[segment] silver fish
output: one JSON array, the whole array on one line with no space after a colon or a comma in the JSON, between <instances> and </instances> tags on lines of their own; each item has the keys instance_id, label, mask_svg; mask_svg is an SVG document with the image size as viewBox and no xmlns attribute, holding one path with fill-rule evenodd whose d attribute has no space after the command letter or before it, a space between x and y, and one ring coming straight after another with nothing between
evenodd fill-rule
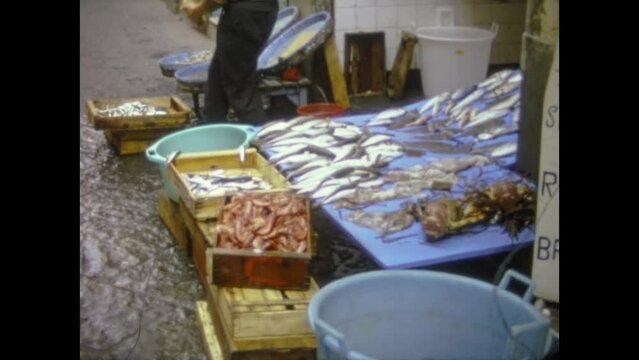
<instances>
[{"instance_id":1,"label":"silver fish","mask_svg":"<svg viewBox=\"0 0 639 360\"><path fill-rule=\"evenodd\" d=\"M506 143L499 147L494 150L490 153L490 157L494 158L506 156L514 154L517 152L517 143Z\"/></svg>"},{"instance_id":2,"label":"silver fish","mask_svg":"<svg viewBox=\"0 0 639 360\"><path fill-rule=\"evenodd\" d=\"M473 92L478 87L475 85L469 87L456 90L451 96L451 100L458 101L462 99Z\"/></svg>"},{"instance_id":3,"label":"silver fish","mask_svg":"<svg viewBox=\"0 0 639 360\"><path fill-rule=\"evenodd\" d=\"M288 172L287 179L301 175L315 169L322 167L326 167L332 164L334 162L327 159L322 158L310 162L298 168L293 171Z\"/></svg>"},{"instance_id":4,"label":"silver fish","mask_svg":"<svg viewBox=\"0 0 639 360\"><path fill-rule=\"evenodd\" d=\"M485 93L485 89L481 88L479 88L476 90L461 101L456 105L451 110L453 113L460 110L482 97Z\"/></svg>"},{"instance_id":5,"label":"silver fish","mask_svg":"<svg viewBox=\"0 0 639 360\"><path fill-rule=\"evenodd\" d=\"M506 116L511 112L507 109L493 109L495 110L484 111L478 114L469 124L471 126L476 126L490 120L502 118Z\"/></svg>"},{"instance_id":6,"label":"silver fish","mask_svg":"<svg viewBox=\"0 0 639 360\"><path fill-rule=\"evenodd\" d=\"M484 141L488 140L504 135L514 133L518 131L518 127L500 127L493 129L489 132L481 133L476 136L479 141Z\"/></svg>"},{"instance_id":7,"label":"silver fish","mask_svg":"<svg viewBox=\"0 0 639 360\"><path fill-rule=\"evenodd\" d=\"M307 144L295 144L297 145L287 146L283 147L283 150L278 152L270 157L269 160L272 163L276 163L289 156L290 156L294 155L307 148Z\"/></svg>"},{"instance_id":8,"label":"silver fish","mask_svg":"<svg viewBox=\"0 0 639 360\"><path fill-rule=\"evenodd\" d=\"M384 134L375 134L365 139L361 144L362 147L365 147L377 144L388 140L392 138L392 136Z\"/></svg>"},{"instance_id":9,"label":"silver fish","mask_svg":"<svg viewBox=\"0 0 639 360\"><path fill-rule=\"evenodd\" d=\"M372 127L373 126L377 126L381 124L387 124L395 118L402 116L406 113L406 110L402 108L392 108L379 113L369 121L367 125Z\"/></svg>"}]
</instances>

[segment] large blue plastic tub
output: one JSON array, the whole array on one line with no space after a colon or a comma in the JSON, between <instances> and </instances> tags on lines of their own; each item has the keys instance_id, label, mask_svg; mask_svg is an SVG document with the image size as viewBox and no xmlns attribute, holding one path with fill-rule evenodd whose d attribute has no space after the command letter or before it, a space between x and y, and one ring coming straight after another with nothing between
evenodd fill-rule
<instances>
[{"instance_id":1,"label":"large blue plastic tub","mask_svg":"<svg viewBox=\"0 0 639 360\"><path fill-rule=\"evenodd\" d=\"M177 151L184 153L239 149L241 146L248 147L257 130L254 126L246 125L220 124L210 124L196 127L176 132L162 138L146 149L146 156L148 160L159 165L164 186L171 200L176 202L180 199L177 191L170 182L167 175L167 160L170 155Z\"/></svg>"},{"instance_id":2,"label":"large blue plastic tub","mask_svg":"<svg viewBox=\"0 0 639 360\"><path fill-rule=\"evenodd\" d=\"M533 285L528 278L511 270L507 272L498 286L465 277L432 271L410 270L386 270L368 272L340 279L321 289L311 300L308 310L309 322L318 339L318 358L323 359L540 359L548 352L552 343L549 320L528 302L532 299ZM523 298L505 290L513 277L527 284L528 288Z\"/></svg>"}]
</instances>

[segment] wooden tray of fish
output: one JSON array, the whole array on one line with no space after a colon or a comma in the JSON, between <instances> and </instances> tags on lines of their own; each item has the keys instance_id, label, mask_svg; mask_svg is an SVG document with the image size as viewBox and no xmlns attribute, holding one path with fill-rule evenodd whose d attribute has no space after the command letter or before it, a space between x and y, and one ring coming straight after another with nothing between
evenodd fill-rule
<instances>
[{"instance_id":1,"label":"wooden tray of fish","mask_svg":"<svg viewBox=\"0 0 639 360\"><path fill-rule=\"evenodd\" d=\"M214 360L222 359L229 360L309 360L316 359L316 353L317 341L314 335L267 336L244 338L236 338L231 335L230 329L223 320L218 306L209 299L209 302L201 301L196 302L199 324L202 332L206 352L209 359ZM289 307L285 305L259 305L264 309ZM269 318L263 321L276 327L280 325L279 321L273 321ZM282 326L286 327L289 322L282 322ZM211 298L212 291L207 291ZM278 309L275 313L282 312ZM294 305L298 307L302 305Z\"/></svg>"},{"instance_id":2,"label":"wooden tray of fish","mask_svg":"<svg viewBox=\"0 0 639 360\"><path fill-rule=\"evenodd\" d=\"M216 220L196 221L181 199L179 205L179 215L190 234L187 252L195 266L203 286L214 283L221 284L234 284L234 286L247 287L297 288L306 289L308 285L308 266L310 258L316 254L316 235L311 232L310 243L310 254L300 257L286 252L268 251L268 257L262 257L254 251L234 249L221 249L216 246L218 242L217 224ZM238 269L236 274L232 273L233 269ZM282 286L283 282L288 286Z\"/></svg>"},{"instance_id":3,"label":"wooden tray of fish","mask_svg":"<svg viewBox=\"0 0 639 360\"><path fill-rule=\"evenodd\" d=\"M188 124L190 118L191 110L182 100L175 96L167 97L147 97L127 99L111 99L89 100L86 105L88 119L95 129L123 130L140 129L154 129L179 126Z\"/></svg>"},{"instance_id":4,"label":"wooden tray of fish","mask_svg":"<svg viewBox=\"0 0 639 360\"><path fill-rule=\"evenodd\" d=\"M177 190L186 207L196 219L200 221L217 217L219 210L223 205L227 194L242 191L249 191L268 192L288 189L290 184L278 170L269 164L267 160L254 149L246 149L244 162L236 150L231 150L183 154L176 157L169 166L168 177Z\"/></svg>"},{"instance_id":5,"label":"wooden tray of fish","mask_svg":"<svg viewBox=\"0 0 639 360\"><path fill-rule=\"evenodd\" d=\"M221 286L252 288L290 289L305 290L309 288L310 280L310 263L316 249L311 229L309 200L287 191L276 193L248 193L229 196L216 224L214 246L212 252L212 283ZM288 198L293 200L278 201Z\"/></svg>"}]
</instances>

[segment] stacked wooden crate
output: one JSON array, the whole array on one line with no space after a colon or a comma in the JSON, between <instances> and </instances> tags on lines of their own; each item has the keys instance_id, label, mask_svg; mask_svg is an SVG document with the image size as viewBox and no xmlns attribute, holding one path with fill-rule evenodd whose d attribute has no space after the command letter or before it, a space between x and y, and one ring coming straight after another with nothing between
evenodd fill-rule
<instances>
[{"instance_id":1,"label":"stacked wooden crate","mask_svg":"<svg viewBox=\"0 0 639 360\"><path fill-rule=\"evenodd\" d=\"M96 130L103 130L107 142L113 146L118 155L125 155L141 153L155 141L175 131L183 129L189 122L191 113L190 109L180 98L173 96L161 97L126 99L111 99L91 100L87 101L87 118ZM134 116L108 116L100 114L102 109L134 102L140 102L147 105L165 109L166 114Z\"/></svg>"},{"instance_id":2,"label":"stacked wooden crate","mask_svg":"<svg viewBox=\"0 0 639 360\"><path fill-rule=\"evenodd\" d=\"M195 197L180 174L206 171L213 167L227 169L245 169L258 172L279 191L288 189L288 181L253 148L246 151L246 158L243 162L235 151L225 151L179 155L169 166L169 178L180 194L179 204L174 203L163 193L160 198L160 215L180 246L192 260L207 295L206 302L198 302L198 312L209 357L216 358L215 354L221 354L226 359L315 359L316 339L308 324L306 311L311 298L318 289L308 272L311 258L315 250L313 238L309 233L310 250L303 254L272 251L256 252L248 250L217 248L216 219L224 203L221 197Z\"/></svg>"}]
</instances>

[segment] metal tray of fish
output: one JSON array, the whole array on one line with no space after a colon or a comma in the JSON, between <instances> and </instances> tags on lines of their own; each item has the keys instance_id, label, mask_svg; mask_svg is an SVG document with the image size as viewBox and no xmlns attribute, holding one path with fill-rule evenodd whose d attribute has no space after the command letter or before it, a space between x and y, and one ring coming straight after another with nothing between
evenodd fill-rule
<instances>
[{"instance_id":1,"label":"metal tray of fish","mask_svg":"<svg viewBox=\"0 0 639 360\"><path fill-rule=\"evenodd\" d=\"M194 218L200 221L216 218L225 201L225 196L242 191L267 192L288 190L290 183L254 149L250 148L245 151L244 159L239 151L235 150L213 151L196 153L182 154L175 157L168 167L168 178L177 191L181 200Z\"/></svg>"},{"instance_id":2,"label":"metal tray of fish","mask_svg":"<svg viewBox=\"0 0 639 360\"><path fill-rule=\"evenodd\" d=\"M269 37L268 42L273 40L289 27L298 19L299 15L299 9L295 6L289 6L279 11L276 22L273 28Z\"/></svg>"},{"instance_id":3,"label":"metal tray of fish","mask_svg":"<svg viewBox=\"0 0 639 360\"><path fill-rule=\"evenodd\" d=\"M175 72L180 69L191 65L203 63L210 63L214 53L210 50L196 50L194 51L189 51L185 52L173 53L163 57L159 61L159 65L163 76L169 77L173 77Z\"/></svg>"},{"instance_id":4,"label":"metal tray of fish","mask_svg":"<svg viewBox=\"0 0 639 360\"><path fill-rule=\"evenodd\" d=\"M257 67L258 71L265 72L274 72L299 63L309 56L312 52L322 45L331 32L333 21L331 16L327 11L323 11L308 16L292 25L269 43L258 57Z\"/></svg>"},{"instance_id":5,"label":"metal tray of fish","mask_svg":"<svg viewBox=\"0 0 639 360\"><path fill-rule=\"evenodd\" d=\"M175 72L175 78L180 89L186 91L190 91L194 89L202 89L206 84L208 77L208 73L210 65L209 63L202 63L182 68Z\"/></svg>"}]
</instances>

